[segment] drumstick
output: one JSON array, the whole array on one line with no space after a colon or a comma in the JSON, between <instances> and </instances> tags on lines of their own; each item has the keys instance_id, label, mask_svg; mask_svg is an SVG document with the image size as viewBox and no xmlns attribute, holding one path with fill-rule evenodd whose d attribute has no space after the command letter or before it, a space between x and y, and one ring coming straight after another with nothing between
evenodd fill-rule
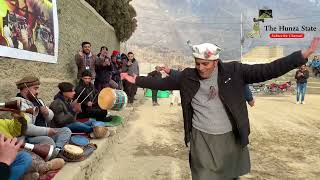
<instances>
[{"instance_id":1,"label":"drumstick","mask_svg":"<svg viewBox=\"0 0 320 180\"><path fill-rule=\"evenodd\" d=\"M93 89L80 103L81 104L93 93Z\"/></svg>"},{"instance_id":2,"label":"drumstick","mask_svg":"<svg viewBox=\"0 0 320 180\"><path fill-rule=\"evenodd\" d=\"M73 101L71 102L76 102L82 94L86 88L84 86L84 88L80 93L77 98Z\"/></svg>"},{"instance_id":3,"label":"drumstick","mask_svg":"<svg viewBox=\"0 0 320 180\"><path fill-rule=\"evenodd\" d=\"M93 103L96 97L97 97L98 93L94 96L94 97L92 101Z\"/></svg>"}]
</instances>

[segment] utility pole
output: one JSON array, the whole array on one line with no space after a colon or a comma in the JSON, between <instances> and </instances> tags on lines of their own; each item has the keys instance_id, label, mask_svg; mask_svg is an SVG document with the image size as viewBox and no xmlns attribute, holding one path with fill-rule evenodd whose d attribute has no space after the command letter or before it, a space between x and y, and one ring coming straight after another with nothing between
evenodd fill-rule
<instances>
[{"instance_id":1,"label":"utility pole","mask_svg":"<svg viewBox=\"0 0 320 180\"><path fill-rule=\"evenodd\" d=\"M240 25L240 62L242 62L243 47L244 40L243 33L243 15L241 11L240 22L241 22Z\"/></svg>"}]
</instances>

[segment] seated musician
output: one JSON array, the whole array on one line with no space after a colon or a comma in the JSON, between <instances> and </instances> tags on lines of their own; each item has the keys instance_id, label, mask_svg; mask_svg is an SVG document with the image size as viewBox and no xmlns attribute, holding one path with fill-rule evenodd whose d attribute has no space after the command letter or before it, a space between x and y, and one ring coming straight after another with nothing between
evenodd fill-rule
<instances>
[{"instance_id":1,"label":"seated musician","mask_svg":"<svg viewBox=\"0 0 320 180\"><path fill-rule=\"evenodd\" d=\"M51 161L46 162L39 156L30 152L21 151L17 153L17 151L15 159L12 156L10 161L10 154L9 152L5 153L5 148L10 148L10 152L12 152L20 149L21 143L17 143L13 148L12 145L16 144L13 143L15 138L24 135L27 127L27 123L25 117L24 119L23 114L12 114L15 119L0 119L0 151L3 153L0 153L0 169L3 168L4 171L7 167L11 169L10 175L5 173L1 171L0 175L9 176L9 180L24 178L22 179L38 179L40 175L45 173L48 171L57 169L62 168L64 164L64 160L60 158L56 158L49 160ZM4 160L1 156L7 156ZM10 140L12 144L10 144Z\"/></svg>"},{"instance_id":2,"label":"seated musician","mask_svg":"<svg viewBox=\"0 0 320 180\"><path fill-rule=\"evenodd\" d=\"M27 76L16 82L17 87L20 91L15 98L11 98L14 100L21 100L21 105L20 110L25 110L29 108L39 108L39 113L29 114L25 113L27 121L27 128L25 133L26 137L25 141L34 144L50 144L58 148L54 153L55 155L58 153L58 149L62 149L69 140L71 136L71 131L67 128L51 128L46 124L49 124L53 117L53 112L44 104L42 100L38 98L40 84L40 80L36 77L31 76ZM38 122L41 121L45 124L40 124L36 125L36 122Z\"/></svg>"},{"instance_id":3,"label":"seated musician","mask_svg":"<svg viewBox=\"0 0 320 180\"><path fill-rule=\"evenodd\" d=\"M16 145L17 139L11 141L12 138L19 136L26 130L26 121L22 117L15 119L0 119L0 173L2 178L7 179L19 179L28 169L32 163L32 159L30 154L26 152L22 152L16 153L20 149L21 141ZM5 138L9 138L6 141ZM11 169L11 174L10 172Z\"/></svg>"},{"instance_id":4,"label":"seated musician","mask_svg":"<svg viewBox=\"0 0 320 180\"><path fill-rule=\"evenodd\" d=\"M77 113L81 112L81 105L80 103L72 102L73 99L75 94L74 86L71 83L67 82L61 82L63 83L59 83L58 87L60 91L55 95L54 100L50 105L50 109L52 109L54 113L54 116L52 121L51 124L52 127L68 127L73 132L79 133L80 132L91 133L94 131L93 130L92 126L94 121L92 120L86 121L88 122L83 123L76 121L76 119Z\"/></svg>"},{"instance_id":5,"label":"seated musician","mask_svg":"<svg viewBox=\"0 0 320 180\"><path fill-rule=\"evenodd\" d=\"M77 100L78 102L82 102L81 104L82 112L80 112L77 116L78 119L85 118L94 118L100 121L111 121L109 120L111 119L106 117L108 113L107 110L102 110L98 105L98 91L97 91L92 83L92 75L90 71L84 71L80 80L76 88L75 89Z\"/></svg>"},{"instance_id":6,"label":"seated musician","mask_svg":"<svg viewBox=\"0 0 320 180\"><path fill-rule=\"evenodd\" d=\"M0 179L20 179L22 176L28 169L31 165L32 161L32 158L30 154L26 152L18 152L22 143L22 141L17 141L17 139L15 138L11 140L9 138L5 140L4 135L0 133L0 174L1 178Z\"/></svg>"}]
</instances>

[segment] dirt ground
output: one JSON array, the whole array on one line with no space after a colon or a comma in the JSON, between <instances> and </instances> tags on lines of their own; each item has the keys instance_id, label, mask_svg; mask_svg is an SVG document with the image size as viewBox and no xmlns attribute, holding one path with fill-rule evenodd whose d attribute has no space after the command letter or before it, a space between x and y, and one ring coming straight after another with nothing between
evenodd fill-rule
<instances>
[{"instance_id":1,"label":"dirt ground","mask_svg":"<svg viewBox=\"0 0 320 180\"><path fill-rule=\"evenodd\" d=\"M305 105L295 104L294 96L285 96L257 97L255 107L249 109L249 114L251 122L250 149L252 168L251 173L241 178L242 179L318 179L320 175L320 117L320 95L307 95ZM147 99L144 103L139 103L128 123L127 133L119 139L119 143L113 146L104 154L102 159L98 162L92 174L89 175L90 179L120 180L151 180L180 180L191 179L188 163L188 149L184 146L183 139L183 129L181 109L178 105L171 107L169 105L169 99L162 99L159 101L160 105L155 107L151 105L151 100Z\"/></svg>"},{"instance_id":2,"label":"dirt ground","mask_svg":"<svg viewBox=\"0 0 320 180\"><path fill-rule=\"evenodd\" d=\"M295 104L294 96L257 97L256 107L250 108L249 115L251 123L250 147L250 151L252 166L251 173L247 175L247 179L302 179L319 179L320 175L320 95L306 95L306 105Z\"/></svg>"}]
</instances>

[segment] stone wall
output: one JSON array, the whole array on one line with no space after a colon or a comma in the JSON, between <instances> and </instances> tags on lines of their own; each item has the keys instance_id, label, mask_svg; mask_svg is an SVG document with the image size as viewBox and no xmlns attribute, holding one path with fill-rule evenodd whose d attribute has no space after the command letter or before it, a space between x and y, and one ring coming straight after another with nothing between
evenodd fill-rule
<instances>
[{"instance_id":1,"label":"stone wall","mask_svg":"<svg viewBox=\"0 0 320 180\"><path fill-rule=\"evenodd\" d=\"M14 83L26 75L34 75L40 78L41 83L40 90L40 97L44 99L46 103L51 102L54 95L58 90L57 85L59 82L68 81L75 83L77 70L74 59L74 55L81 47L81 41L88 41L92 43L92 49L94 53L98 53L102 44L108 47L110 51L120 48L120 44L115 34L113 27L108 24L103 18L96 13L92 7L83 0L59 0L57 3L59 26L59 51L58 62L54 64L25 60L22 60L0 57L0 102L2 102L13 96L18 92Z\"/></svg>"}]
</instances>

